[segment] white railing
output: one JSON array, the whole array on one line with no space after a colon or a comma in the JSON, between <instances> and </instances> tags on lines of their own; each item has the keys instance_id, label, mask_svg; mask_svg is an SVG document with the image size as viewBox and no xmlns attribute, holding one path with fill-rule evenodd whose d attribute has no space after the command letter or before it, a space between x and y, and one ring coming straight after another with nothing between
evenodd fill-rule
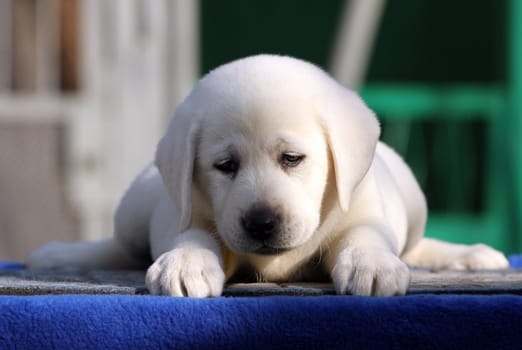
<instances>
[{"instance_id":1,"label":"white railing","mask_svg":"<svg viewBox=\"0 0 522 350\"><path fill-rule=\"evenodd\" d=\"M112 230L112 215L121 195L139 169L152 159L156 144L170 115L196 79L199 67L198 39L198 0L78 0L79 86L73 94L60 92L60 61L55 46L60 36L58 0L36 0L34 10L35 43L34 48L34 87L13 92L12 83L17 61L13 61L15 44L25 44L13 41L14 19L12 15L16 0L0 0L0 123L58 123L66 128L66 164L67 194L79 217L81 236L87 240L107 236Z\"/></svg>"}]
</instances>

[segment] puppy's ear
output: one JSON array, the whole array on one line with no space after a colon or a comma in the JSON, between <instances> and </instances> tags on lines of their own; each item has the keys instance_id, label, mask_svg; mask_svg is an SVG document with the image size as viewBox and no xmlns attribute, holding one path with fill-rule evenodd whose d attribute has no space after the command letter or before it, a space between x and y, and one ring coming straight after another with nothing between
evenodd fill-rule
<instances>
[{"instance_id":1,"label":"puppy's ear","mask_svg":"<svg viewBox=\"0 0 522 350\"><path fill-rule=\"evenodd\" d=\"M156 153L155 163L158 168L164 183L180 214L178 226L178 231L181 232L187 229L191 225L192 205L192 182L196 149L197 136L199 133L199 123L186 105L181 104L176 111L165 134L160 141Z\"/></svg>"},{"instance_id":2,"label":"puppy's ear","mask_svg":"<svg viewBox=\"0 0 522 350\"><path fill-rule=\"evenodd\" d=\"M326 135L333 161L339 203L342 210L346 212L349 208L352 192L362 179L368 170L373 160L376 147L380 133L380 126L374 114L357 94L340 86L335 86L317 100L318 112Z\"/></svg>"}]
</instances>

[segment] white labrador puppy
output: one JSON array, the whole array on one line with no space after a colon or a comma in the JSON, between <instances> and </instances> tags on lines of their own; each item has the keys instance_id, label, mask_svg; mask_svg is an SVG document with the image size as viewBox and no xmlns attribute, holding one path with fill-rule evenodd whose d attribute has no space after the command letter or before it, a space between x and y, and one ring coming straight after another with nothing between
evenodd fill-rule
<instances>
[{"instance_id":1,"label":"white labrador puppy","mask_svg":"<svg viewBox=\"0 0 522 350\"><path fill-rule=\"evenodd\" d=\"M508 264L504 255L485 245L463 246L422 238L427 214L425 199L410 170L400 157L384 144L378 142L380 128L374 115L357 95L341 86L319 68L295 58L261 55L243 59L221 66L201 79L191 93L179 107L157 149L156 163L146 168L128 189L116 213L114 237L103 241L68 244L58 242L50 243L32 253L26 260L29 267L69 266L99 268L132 268L146 265L151 256L154 262L147 270L146 283L151 293L195 297L219 296L226 281L287 281L332 279L338 294L375 295L381 296L406 294L410 276L407 264L432 268L483 269L507 268Z\"/></svg>"}]
</instances>

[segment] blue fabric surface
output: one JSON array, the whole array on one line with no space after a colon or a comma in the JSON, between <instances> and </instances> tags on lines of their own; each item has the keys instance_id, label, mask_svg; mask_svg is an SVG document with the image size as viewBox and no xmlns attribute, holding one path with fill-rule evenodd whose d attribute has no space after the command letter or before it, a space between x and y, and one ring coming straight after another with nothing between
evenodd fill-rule
<instances>
[{"instance_id":1,"label":"blue fabric surface","mask_svg":"<svg viewBox=\"0 0 522 350\"><path fill-rule=\"evenodd\" d=\"M522 268L522 254L518 254L516 255L512 255L508 257L509 263L511 268Z\"/></svg>"},{"instance_id":2,"label":"blue fabric surface","mask_svg":"<svg viewBox=\"0 0 522 350\"><path fill-rule=\"evenodd\" d=\"M24 265L20 263L16 262L10 262L0 261L0 269L23 269L24 267Z\"/></svg>"},{"instance_id":3,"label":"blue fabric surface","mask_svg":"<svg viewBox=\"0 0 522 350\"><path fill-rule=\"evenodd\" d=\"M522 340L522 298L515 296L436 296L432 295L380 298L351 297L346 296L300 297L221 298L199 300L144 296L68 296L0 297L0 348L41 349L78 349L82 348L133 349L173 348L186 349L287 349L291 348L304 349L379 349L383 348L402 349L485 348L498 349L515 348Z\"/></svg>"},{"instance_id":4,"label":"blue fabric surface","mask_svg":"<svg viewBox=\"0 0 522 350\"><path fill-rule=\"evenodd\" d=\"M481 348L500 349L517 348L522 342L522 297L513 295L474 296L470 295L422 295L386 298L374 298L343 296L231 298L197 299L145 296L78 295L56 296L0 296L0 349L135 349L175 348L184 349L291 349L347 349L449 349ZM522 267L522 255L509 257L512 267ZM1 266L14 268L18 266L7 264Z\"/></svg>"}]
</instances>

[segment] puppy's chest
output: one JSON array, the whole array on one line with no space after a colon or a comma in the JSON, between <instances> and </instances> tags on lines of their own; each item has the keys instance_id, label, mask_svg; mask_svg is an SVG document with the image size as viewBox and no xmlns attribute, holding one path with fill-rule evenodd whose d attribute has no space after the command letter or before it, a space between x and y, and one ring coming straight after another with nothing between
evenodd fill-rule
<instances>
[{"instance_id":1,"label":"puppy's chest","mask_svg":"<svg viewBox=\"0 0 522 350\"><path fill-rule=\"evenodd\" d=\"M307 282L325 282L329 281L329 274L326 270L320 254L315 254L309 258L298 262L294 259L290 259L286 256L242 256L231 253L225 260L225 270L228 283L276 282L296 282L300 281Z\"/></svg>"}]
</instances>

